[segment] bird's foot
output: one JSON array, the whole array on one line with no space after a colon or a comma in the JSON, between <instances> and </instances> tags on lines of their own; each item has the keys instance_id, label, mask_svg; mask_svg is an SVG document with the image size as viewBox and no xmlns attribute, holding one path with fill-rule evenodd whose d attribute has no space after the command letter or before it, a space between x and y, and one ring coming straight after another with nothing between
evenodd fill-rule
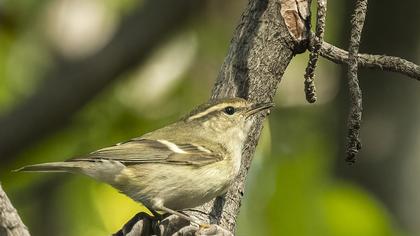
<instances>
[{"instance_id":1,"label":"bird's foot","mask_svg":"<svg viewBox=\"0 0 420 236\"><path fill-rule=\"evenodd\" d=\"M158 220L156 216L151 216L143 212L142 212L135 215L129 222L124 225L122 229L112 236L144 235L184 235L207 236L232 236L234 235L230 232L217 225L199 224L199 228L196 226L190 224L190 221L176 215L168 215L170 216L163 215L163 220Z\"/></svg>"}]
</instances>

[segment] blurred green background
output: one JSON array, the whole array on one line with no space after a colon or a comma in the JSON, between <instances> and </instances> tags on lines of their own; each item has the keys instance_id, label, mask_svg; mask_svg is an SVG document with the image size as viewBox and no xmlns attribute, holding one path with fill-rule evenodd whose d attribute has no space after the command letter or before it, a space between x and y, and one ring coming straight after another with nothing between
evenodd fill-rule
<instances>
[{"instance_id":1,"label":"blurred green background","mask_svg":"<svg viewBox=\"0 0 420 236\"><path fill-rule=\"evenodd\" d=\"M348 103L345 79L345 68L321 59L316 74L319 101L314 105L306 104L303 92L303 76L308 54L295 56L284 76L275 100L277 105L266 123L247 181L247 187L238 223L238 235L337 236L363 236L420 235L420 128L419 83L398 74L363 70L359 73L364 94L364 113L362 129L363 148L356 165L350 167L344 163L345 126ZM33 235L107 235L116 231L142 207L110 187L85 177L66 174L14 173L10 171L26 164L63 160L135 137L176 120L198 104L208 99L214 82L227 51L234 29L247 2L243 0L213 0L204 3L202 9L187 22L173 29L171 35L156 46L146 60L104 86L96 96L83 106L55 131L45 136L34 134L33 141L7 156L0 156L0 181ZM22 103L32 97L51 71L61 63L77 62L98 52L108 43L124 18L144 3L132 0L0 0L0 122ZM406 0L402 2L371 0L360 51L400 56L420 63L420 1ZM328 1L326 40L343 48L347 47L351 4L344 1ZM79 91L75 90L73 96L79 96Z\"/></svg>"}]
</instances>

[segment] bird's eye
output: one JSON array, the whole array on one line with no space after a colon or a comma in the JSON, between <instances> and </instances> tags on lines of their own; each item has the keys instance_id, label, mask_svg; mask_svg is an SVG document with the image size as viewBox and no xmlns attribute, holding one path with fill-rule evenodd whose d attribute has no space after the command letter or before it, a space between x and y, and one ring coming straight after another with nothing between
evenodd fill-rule
<instances>
[{"instance_id":1,"label":"bird's eye","mask_svg":"<svg viewBox=\"0 0 420 236\"><path fill-rule=\"evenodd\" d=\"M231 106L229 106L225 108L224 111L225 113L229 115L233 115L235 112L235 108Z\"/></svg>"}]
</instances>

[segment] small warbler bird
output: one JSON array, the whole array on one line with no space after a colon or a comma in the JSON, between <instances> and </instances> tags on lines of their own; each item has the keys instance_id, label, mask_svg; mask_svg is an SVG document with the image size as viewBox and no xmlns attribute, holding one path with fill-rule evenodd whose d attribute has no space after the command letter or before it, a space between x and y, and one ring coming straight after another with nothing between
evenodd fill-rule
<instances>
[{"instance_id":1,"label":"small warbler bird","mask_svg":"<svg viewBox=\"0 0 420 236\"><path fill-rule=\"evenodd\" d=\"M226 192L239 171L241 162L242 150L251 126L251 118L256 114L266 111L274 105L270 103L253 104L241 98L229 98L214 101L201 105L179 121L144 135L116 145L98 150L86 155L70 159L63 162L53 162L26 166L16 171L66 172L80 173L102 182L109 184L136 201L140 202L156 216L160 215L156 211L174 214L195 223L190 217L178 211L195 207L201 205Z\"/></svg>"}]
</instances>

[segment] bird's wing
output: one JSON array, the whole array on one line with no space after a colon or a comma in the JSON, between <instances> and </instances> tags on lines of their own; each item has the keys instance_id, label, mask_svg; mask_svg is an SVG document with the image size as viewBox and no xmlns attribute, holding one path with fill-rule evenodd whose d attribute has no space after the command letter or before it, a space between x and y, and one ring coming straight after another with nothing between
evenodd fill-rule
<instances>
[{"instance_id":1,"label":"bird's wing","mask_svg":"<svg viewBox=\"0 0 420 236\"><path fill-rule=\"evenodd\" d=\"M129 141L95 151L85 156L71 159L68 161L87 161L94 162L102 160L111 160L120 162L126 165L130 165L148 163L154 163L173 164L186 165L201 166L213 163L223 159L220 155L216 155L206 148L198 145L192 144L173 143L166 140L138 139L134 139Z\"/></svg>"}]
</instances>

